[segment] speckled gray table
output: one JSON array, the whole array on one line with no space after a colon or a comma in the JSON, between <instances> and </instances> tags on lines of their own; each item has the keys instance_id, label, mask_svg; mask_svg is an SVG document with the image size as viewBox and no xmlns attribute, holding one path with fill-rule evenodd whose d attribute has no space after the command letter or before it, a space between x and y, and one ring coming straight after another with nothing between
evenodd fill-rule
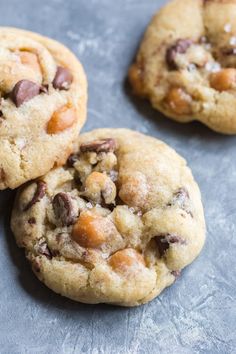
<instances>
[{"instance_id":1,"label":"speckled gray table","mask_svg":"<svg viewBox=\"0 0 236 354\"><path fill-rule=\"evenodd\" d=\"M55 38L67 44L79 57L83 63L87 72L89 81L89 119L85 129L108 126L133 128L153 135L164 140L186 158L201 188L205 206L208 231L208 237L204 250L195 263L183 272L181 279L150 304L137 308L129 309L106 306L88 306L70 301L54 294L40 283L34 276L24 258L23 253L16 246L9 228L9 219L14 192L0 192L0 267L1 271L0 284L0 354L73 353L114 354L125 353L178 353L196 353L229 354L236 353L236 157L236 138L221 136L196 123L183 126L165 119L150 108L149 104L132 98L125 82L127 68L134 55L141 36L151 16L165 1L155 0L40 0L0 0L0 23L33 30Z\"/></svg>"}]
</instances>

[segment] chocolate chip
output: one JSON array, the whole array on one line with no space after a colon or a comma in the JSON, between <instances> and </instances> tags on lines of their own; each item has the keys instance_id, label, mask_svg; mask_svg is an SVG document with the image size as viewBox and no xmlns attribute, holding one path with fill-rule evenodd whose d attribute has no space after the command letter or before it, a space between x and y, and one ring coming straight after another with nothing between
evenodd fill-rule
<instances>
[{"instance_id":1,"label":"chocolate chip","mask_svg":"<svg viewBox=\"0 0 236 354\"><path fill-rule=\"evenodd\" d=\"M223 55L227 55L228 56L232 55L236 55L236 48L223 48L221 51Z\"/></svg>"},{"instance_id":2,"label":"chocolate chip","mask_svg":"<svg viewBox=\"0 0 236 354\"><path fill-rule=\"evenodd\" d=\"M161 258L169 248L171 243L172 244L178 243L181 244L185 244L185 242L180 236L172 234L165 234L167 235L162 235L155 237L155 241L157 245Z\"/></svg>"},{"instance_id":3,"label":"chocolate chip","mask_svg":"<svg viewBox=\"0 0 236 354\"><path fill-rule=\"evenodd\" d=\"M28 223L31 225L32 225L36 224L36 220L35 217L32 217L28 219Z\"/></svg>"},{"instance_id":4,"label":"chocolate chip","mask_svg":"<svg viewBox=\"0 0 236 354\"><path fill-rule=\"evenodd\" d=\"M182 209L192 216L193 217L192 211L190 209L189 197L189 193L186 188L182 187L174 194L173 199L168 205L169 206L175 205L176 204Z\"/></svg>"},{"instance_id":5,"label":"chocolate chip","mask_svg":"<svg viewBox=\"0 0 236 354\"><path fill-rule=\"evenodd\" d=\"M24 211L26 211L31 208L34 204L40 201L44 196L46 192L46 183L42 181L38 181L37 183L37 187L33 197L31 201L25 206Z\"/></svg>"},{"instance_id":6,"label":"chocolate chip","mask_svg":"<svg viewBox=\"0 0 236 354\"><path fill-rule=\"evenodd\" d=\"M36 83L33 82L28 80L21 80L15 85L11 93L10 92L10 97L17 107L21 106L23 103L28 101L39 94L41 90L41 86Z\"/></svg>"},{"instance_id":7,"label":"chocolate chip","mask_svg":"<svg viewBox=\"0 0 236 354\"><path fill-rule=\"evenodd\" d=\"M70 155L67 161L67 166L69 167L73 167L76 162L77 162L79 158L79 154L74 153Z\"/></svg>"},{"instance_id":8,"label":"chocolate chip","mask_svg":"<svg viewBox=\"0 0 236 354\"><path fill-rule=\"evenodd\" d=\"M53 203L53 208L56 218L60 220L61 224L64 226L68 226L74 224L77 216L73 206L72 199L67 193L59 192L61 193L56 194L53 200L52 205Z\"/></svg>"},{"instance_id":9,"label":"chocolate chip","mask_svg":"<svg viewBox=\"0 0 236 354\"><path fill-rule=\"evenodd\" d=\"M41 85L40 88L40 92L47 93L48 93L49 85L47 84L43 84L45 85Z\"/></svg>"},{"instance_id":10,"label":"chocolate chip","mask_svg":"<svg viewBox=\"0 0 236 354\"><path fill-rule=\"evenodd\" d=\"M116 144L115 140L111 138L106 138L108 139L104 139L96 140L86 143L81 144L80 149L81 152L94 152L98 153L103 152L113 152L116 148Z\"/></svg>"},{"instance_id":11,"label":"chocolate chip","mask_svg":"<svg viewBox=\"0 0 236 354\"><path fill-rule=\"evenodd\" d=\"M74 181L76 185L76 188L79 190L81 190L83 186L83 184L79 175L78 171L75 171L74 177Z\"/></svg>"},{"instance_id":12,"label":"chocolate chip","mask_svg":"<svg viewBox=\"0 0 236 354\"><path fill-rule=\"evenodd\" d=\"M42 242L39 244L38 245L36 249L38 253L43 255L47 257L49 259L53 258L52 257L52 255L48 247L46 242Z\"/></svg>"},{"instance_id":13,"label":"chocolate chip","mask_svg":"<svg viewBox=\"0 0 236 354\"><path fill-rule=\"evenodd\" d=\"M1 98L3 98L5 100L9 98L10 98L10 94L12 93L6 92L1 94Z\"/></svg>"},{"instance_id":14,"label":"chocolate chip","mask_svg":"<svg viewBox=\"0 0 236 354\"><path fill-rule=\"evenodd\" d=\"M178 66L175 61L177 53L182 54L186 53L187 49L193 44L193 41L189 39L178 39L176 43L167 49L166 54L166 62L170 70L177 70L178 68Z\"/></svg>"},{"instance_id":15,"label":"chocolate chip","mask_svg":"<svg viewBox=\"0 0 236 354\"><path fill-rule=\"evenodd\" d=\"M180 277L181 273L181 270L174 270L176 271L171 271L171 274L176 278Z\"/></svg>"},{"instance_id":16,"label":"chocolate chip","mask_svg":"<svg viewBox=\"0 0 236 354\"><path fill-rule=\"evenodd\" d=\"M116 207L116 206L115 202L114 204L106 204L104 201L104 199L101 203L101 207L108 209L112 212Z\"/></svg>"},{"instance_id":17,"label":"chocolate chip","mask_svg":"<svg viewBox=\"0 0 236 354\"><path fill-rule=\"evenodd\" d=\"M69 89L73 79L71 72L66 68L60 67L58 67L53 81L52 83L54 88L56 89L63 90L67 90Z\"/></svg>"}]
</instances>

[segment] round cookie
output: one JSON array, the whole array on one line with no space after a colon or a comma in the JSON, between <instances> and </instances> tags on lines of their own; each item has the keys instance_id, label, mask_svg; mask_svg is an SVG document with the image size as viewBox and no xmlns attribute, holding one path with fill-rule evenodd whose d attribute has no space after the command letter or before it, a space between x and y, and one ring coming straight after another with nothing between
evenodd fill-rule
<instances>
[{"instance_id":1,"label":"round cookie","mask_svg":"<svg viewBox=\"0 0 236 354\"><path fill-rule=\"evenodd\" d=\"M1 97L0 112L0 190L7 188L15 188L27 181L45 174L54 166L63 165L72 150L80 129L83 125L86 117L87 91L87 83L84 71L79 61L68 49L58 42L34 33L12 28L0 28L0 93Z\"/></svg>"},{"instance_id":2,"label":"round cookie","mask_svg":"<svg viewBox=\"0 0 236 354\"><path fill-rule=\"evenodd\" d=\"M199 120L215 131L228 134L236 134L236 0L172 0L155 15L146 32L135 62L129 69L129 78L136 94L148 98L154 107L162 112L167 116L183 123L195 120Z\"/></svg>"},{"instance_id":3,"label":"round cookie","mask_svg":"<svg viewBox=\"0 0 236 354\"><path fill-rule=\"evenodd\" d=\"M11 226L19 247L23 247L37 277L56 293L84 303L109 303L126 306L136 306L152 300L165 288L173 283L183 268L193 261L201 251L205 238L205 222L199 189L184 159L162 142L134 131L123 129L100 129L79 136L78 151L70 156L65 166L53 170L43 177L23 187L18 191L12 215Z\"/></svg>"}]
</instances>

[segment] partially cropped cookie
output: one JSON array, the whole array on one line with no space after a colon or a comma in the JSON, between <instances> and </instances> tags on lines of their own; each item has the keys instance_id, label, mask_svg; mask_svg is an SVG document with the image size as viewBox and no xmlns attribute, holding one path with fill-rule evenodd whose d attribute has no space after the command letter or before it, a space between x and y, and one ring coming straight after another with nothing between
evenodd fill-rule
<instances>
[{"instance_id":1,"label":"partially cropped cookie","mask_svg":"<svg viewBox=\"0 0 236 354\"><path fill-rule=\"evenodd\" d=\"M54 166L63 164L73 149L73 145L86 118L87 84L84 71L78 59L66 48L61 44L55 41L37 34L12 28L0 28L0 95L1 99L0 108L0 189L15 188L27 181L45 174Z\"/></svg>"},{"instance_id":2,"label":"partially cropped cookie","mask_svg":"<svg viewBox=\"0 0 236 354\"><path fill-rule=\"evenodd\" d=\"M12 215L11 226L18 245L23 247L37 277L50 288L59 294L84 303L109 303L127 306L133 306L148 302L154 298L165 288L173 283L180 274L182 269L193 261L201 251L205 238L205 222L199 189L185 161L163 142L136 132L124 129L99 129L80 136L77 152L70 156L65 166L51 171L46 175L19 190Z\"/></svg>"},{"instance_id":3,"label":"partially cropped cookie","mask_svg":"<svg viewBox=\"0 0 236 354\"><path fill-rule=\"evenodd\" d=\"M162 112L167 116L183 123L194 120L198 120L205 124L215 131L228 134L236 134L236 2L232 0L223 1L215 0L172 0L155 15L146 32L135 62L129 70L129 78L134 90L138 95L148 98L154 107Z\"/></svg>"}]
</instances>

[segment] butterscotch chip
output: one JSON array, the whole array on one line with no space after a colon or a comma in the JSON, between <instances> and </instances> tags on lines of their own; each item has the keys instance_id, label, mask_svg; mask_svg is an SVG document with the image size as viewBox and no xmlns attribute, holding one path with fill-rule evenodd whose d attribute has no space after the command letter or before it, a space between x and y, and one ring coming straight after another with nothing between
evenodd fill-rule
<instances>
[{"instance_id":1,"label":"butterscotch chip","mask_svg":"<svg viewBox=\"0 0 236 354\"><path fill-rule=\"evenodd\" d=\"M80 245L85 248L97 248L107 240L104 234L104 228L107 225L104 225L105 219L100 216L94 215L88 212L83 212L80 216L77 222L74 226L72 232L72 238Z\"/></svg>"},{"instance_id":2,"label":"butterscotch chip","mask_svg":"<svg viewBox=\"0 0 236 354\"><path fill-rule=\"evenodd\" d=\"M235 89L233 88L236 87L236 69L230 68L225 68L227 69L222 69L222 70L216 73L213 73L210 78L210 83L211 87L218 91L226 91L231 89Z\"/></svg>"},{"instance_id":3,"label":"butterscotch chip","mask_svg":"<svg viewBox=\"0 0 236 354\"><path fill-rule=\"evenodd\" d=\"M37 72L41 75L42 75L41 66L40 68L39 60L36 54L32 53L33 52L24 51L20 51L19 53L20 59L22 63L23 64L27 66L33 70Z\"/></svg>"},{"instance_id":4,"label":"butterscotch chip","mask_svg":"<svg viewBox=\"0 0 236 354\"><path fill-rule=\"evenodd\" d=\"M236 2L230 0L216 1L170 0L154 16L147 29L139 48L135 61L131 64L128 75L135 94L142 96L143 92L154 108L160 111L167 117L182 123L198 120L215 131L226 134L236 134L236 76L235 72L236 62L236 43L235 38L236 28L235 24L236 8Z\"/></svg>"},{"instance_id":5,"label":"butterscotch chip","mask_svg":"<svg viewBox=\"0 0 236 354\"><path fill-rule=\"evenodd\" d=\"M86 178L85 183L85 190L84 195L88 198L94 202L98 203L102 203L105 202L106 204L110 204L115 202L116 194L116 187L114 183L111 179L110 177L103 173L94 171Z\"/></svg>"},{"instance_id":6,"label":"butterscotch chip","mask_svg":"<svg viewBox=\"0 0 236 354\"><path fill-rule=\"evenodd\" d=\"M145 261L142 255L133 249L132 248L128 249L128 248L117 252L109 258L109 263L114 270L120 272L124 272L129 271L130 268L134 268L139 269L140 266L145 266Z\"/></svg>"},{"instance_id":7,"label":"butterscotch chip","mask_svg":"<svg viewBox=\"0 0 236 354\"><path fill-rule=\"evenodd\" d=\"M24 50L19 52L20 59L22 63L22 64L26 65L33 70L39 72L37 73L42 74L42 71L39 62L38 56L35 54L31 52L25 51Z\"/></svg>"},{"instance_id":8,"label":"butterscotch chip","mask_svg":"<svg viewBox=\"0 0 236 354\"><path fill-rule=\"evenodd\" d=\"M80 130L86 118L87 92L87 84L84 71L78 59L63 45L53 40L31 32L10 28L0 28L0 81L1 111L0 148L0 170L4 171L4 178L0 178L0 190L8 188L13 189L30 180L40 177L54 167L64 163L73 150L73 146Z\"/></svg>"},{"instance_id":9,"label":"butterscotch chip","mask_svg":"<svg viewBox=\"0 0 236 354\"><path fill-rule=\"evenodd\" d=\"M21 188L18 192L12 216L11 226L18 245L24 248L34 271L41 281L54 291L77 301L88 303L109 303L127 306L136 306L149 301L158 296L163 289L175 282L177 275L199 255L205 240L205 222L199 189L185 161L169 147L160 141L131 130L121 129L98 129L80 136L75 150L68 163L51 171L39 180L46 185L44 197L35 182Z\"/></svg>"},{"instance_id":10,"label":"butterscotch chip","mask_svg":"<svg viewBox=\"0 0 236 354\"><path fill-rule=\"evenodd\" d=\"M65 106L61 107L56 111L53 114L48 123L47 128L47 133L50 134L58 134L66 130L76 124L77 118L77 113L75 109L75 108L65 105Z\"/></svg>"},{"instance_id":11,"label":"butterscotch chip","mask_svg":"<svg viewBox=\"0 0 236 354\"><path fill-rule=\"evenodd\" d=\"M174 112L179 115L186 115L190 113L191 111L191 103L192 99L190 95L189 95L181 88L171 88L168 93L166 98L166 102L170 109Z\"/></svg>"},{"instance_id":12,"label":"butterscotch chip","mask_svg":"<svg viewBox=\"0 0 236 354\"><path fill-rule=\"evenodd\" d=\"M132 84L133 89L134 93L142 97L145 97L145 90L143 84L143 75L144 77L143 69L143 65L134 63L129 69L129 74L128 72L129 79Z\"/></svg>"}]
</instances>

